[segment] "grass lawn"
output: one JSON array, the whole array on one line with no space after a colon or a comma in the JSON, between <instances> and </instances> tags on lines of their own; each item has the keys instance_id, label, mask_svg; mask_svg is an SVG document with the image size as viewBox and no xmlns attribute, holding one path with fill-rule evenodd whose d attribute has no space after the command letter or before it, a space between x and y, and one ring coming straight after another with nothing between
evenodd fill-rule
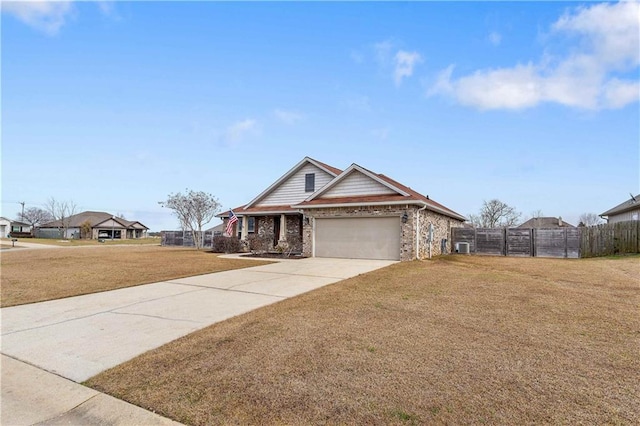
<instances>
[{"instance_id":1,"label":"grass lawn","mask_svg":"<svg viewBox=\"0 0 640 426\"><path fill-rule=\"evenodd\" d=\"M38 244L62 246L66 247L87 246L121 245L158 245L162 242L160 238L151 238L129 239L124 240L116 239L115 240L105 239L101 244L98 240L78 239L72 239L68 240L56 239L32 238L19 238L15 243L16 248L19 248L21 242ZM2 238L1 241L3 245L12 245L11 239L6 238Z\"/></svg>"},{"instance_id":2,"label":"grass lawn","mask_svg":"<svg viewBox=\"0 0 640 426\"><path fill-rule=\"evenodd\" d=\"M143 245L121 246L107 247L81 247L70 249L40 249L34 250L16 249L4 250L0 258L1 273L0 296L1 306L4 307L103 291L200 274L260 265L268 262L239 259L223 259L212 253L190 249Z\"/></svg>"},{"instance_id":3,"label":"grass lawn","mask_svg":"<svg viewBox=\"0 0 640 426\"><path fill-rule=\"evenodd\" d=\"M402 263L316 290L212 326L144 354L87 381L89 386L190 425L248 424L640 424L640 290L639 286L640 258L568 260L525 258L450 256L431 261Z\"/></svg>"}]
</instances>

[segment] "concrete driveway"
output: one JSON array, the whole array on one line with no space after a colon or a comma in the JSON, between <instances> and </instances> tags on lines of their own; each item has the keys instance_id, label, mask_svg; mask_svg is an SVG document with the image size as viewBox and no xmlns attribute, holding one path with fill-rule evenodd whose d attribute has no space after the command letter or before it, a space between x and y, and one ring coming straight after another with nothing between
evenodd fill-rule
<instances>
[{"instance_id":1,"label":"concrete driveway","mask_svg":"<svg viewBox=\"0 0 640 426\"><path fill-rule=\"evenodd\" d=\"M81 382L107 369L129 360L138 355L202 328L263 306L354 276L390 265L394 261L309 258L180 279L99 293L1 309L2 353L74 381Z\"/></svg>"}]
</instances>

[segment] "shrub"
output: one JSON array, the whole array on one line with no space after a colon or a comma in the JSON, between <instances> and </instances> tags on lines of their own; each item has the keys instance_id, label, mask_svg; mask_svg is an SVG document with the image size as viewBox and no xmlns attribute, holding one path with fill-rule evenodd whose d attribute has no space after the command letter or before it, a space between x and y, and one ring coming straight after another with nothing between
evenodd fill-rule
<instances>
[{"instance_id":1,"label":"shrub","mask_svg":"<svg viewBox=\"0 0 640 426\"><path fill-rule=\"evenodd\" d=\"M241 243L239 239L235 237L217 236L213 238L212 247L212 251L218 253L237 253L241 251Z\"/></svg>"},{"instance_id":2,"label":"shrub","mask_svg":"<svg viewBox=\"0 0 640 426\"><path fill-rule=\"evenodd\" d=\"M271 238L266 236L262 236L253 234L247 237L248 245L249 250L254 254L261 254L267 252L270 248Z\"/></svg>"}]
</instances>

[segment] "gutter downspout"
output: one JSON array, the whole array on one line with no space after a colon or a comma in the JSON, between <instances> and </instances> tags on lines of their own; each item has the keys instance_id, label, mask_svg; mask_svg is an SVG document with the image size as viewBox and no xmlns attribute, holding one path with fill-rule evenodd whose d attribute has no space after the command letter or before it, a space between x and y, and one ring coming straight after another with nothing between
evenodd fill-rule
<instances>
[{"instance_id":1,"label":"gutter downspout","mask_svg":"<svg viewBox=\"0 0 640 426\"><path fill-rule=\"evenodd\" d=\"M416 217L417 215L416 224L416 260L420 260L419 254L420 240L419 230L420 216L419 217L420 212L425 210L427 207L426 203L424 206L416 211Z\"/></svg>"}]
</instances>

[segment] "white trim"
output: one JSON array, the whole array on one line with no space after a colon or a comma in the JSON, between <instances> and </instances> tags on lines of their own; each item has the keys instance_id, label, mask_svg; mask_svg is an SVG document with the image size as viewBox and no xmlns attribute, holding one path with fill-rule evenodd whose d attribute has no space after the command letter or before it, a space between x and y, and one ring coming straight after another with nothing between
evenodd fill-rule
<instances>
[{"instance_id":1,"label":"white trim","mask_svg":"<svg viewBox=\"0 0 640 426\"><path fill-rule=\"evenodd\" d=\"M247 208L254 204L261 199L271 192L290 177L294 174L300 169L307 163L309 163L317 167L326 172L335 178L335 177L339 175L328 169L316 161L308 157L304 157L303 159L266 189L256 197L244 206L244 208Z\"/></svg>"},{"instance_id":2,"label":"white trim","mask_svg":"<svg viewBox=\"0 0 640 426\"><path fill-rule=\"evenodd\" d=\"M353 172L356 171L360 172L366 176L403 196L409 196L410 194L382 179L370 171L354 163L334 179L327 184L310 195L305 201L310 201L320 196L335 186Z\"/></svg>"},{"instance_id":3,"label":"white trim","mask_svg":"<svg viewBox=\"0 0 640 426\"><path fill-rule=\"evenodd\" d=\"M234 210L234 214L238 217L253 216L251 217L259 216L272 215L279 214L277 215L283 214L288 215L301 214L297 209L293 209L291 210L279 210L259 211L255 211L242 213L238 213Z\"/></svg>"}]
</instances>

